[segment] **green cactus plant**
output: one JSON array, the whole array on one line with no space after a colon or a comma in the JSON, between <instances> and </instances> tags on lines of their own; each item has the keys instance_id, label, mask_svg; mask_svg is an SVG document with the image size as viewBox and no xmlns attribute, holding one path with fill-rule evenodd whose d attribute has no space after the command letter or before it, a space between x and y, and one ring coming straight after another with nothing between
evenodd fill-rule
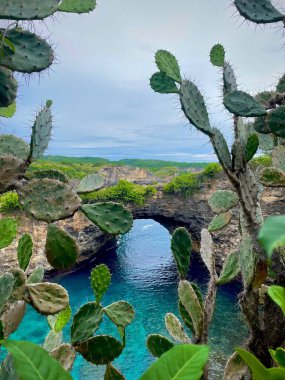
<instances>
[{"instance_id":1,"label":"green cactus plant","mask_svg":"<svg viewBox=\"0 0 285 380\"><path fill-rule=\"evenodd\" d=\"M30 262L31 257L33 252L33 242L31 236L28 234L24 234L20 239L18 243L17 251L18 255L18 261L20 268L25 272Z\"/></svg>"},{"instance_id":2,"label":"green cactus plant","mask_svg":"<svg viewBox=\"0 0 285 380\"><path fill-rule=\"evenodd\" d=\"M148 349L154 357L159 357L172 348L174 345L173 343L163 336L157 334L153 334L148 337L147 342L147 347Z\"/></svg>"}]
</instances>

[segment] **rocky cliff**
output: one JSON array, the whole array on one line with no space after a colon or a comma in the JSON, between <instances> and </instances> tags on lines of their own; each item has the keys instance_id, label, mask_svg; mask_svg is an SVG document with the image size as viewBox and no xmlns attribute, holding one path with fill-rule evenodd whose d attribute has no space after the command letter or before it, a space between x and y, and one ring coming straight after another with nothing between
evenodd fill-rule
<instances>
[{"instance_id":1,"label":"rocky cliff","mask_svg":"<svg viewBox=\"0 0 285 380\"><path fill-rule=\"evenodd\" d=\"M201 185L199 191L189 197L183 197L175 194L167 195L159 187L155 196L148 199L144 205L139 207L138 206L128 205L133 213L135 219L154 219L171 231L180 226L186 226L191 233L194 241L194 247L196 251L199 251L200 232L202 228L207 227L214 215L208 205L207 200L211 193L219 189L227 189L231 186L226 180L224 175L220 174L219 176ZM63 228L69 233L76 238L80 247L80 253L77 264L73 269L74 271L80 266L94 258L99 250L106 249L107 245L116 243L114 238L101 232L98 228L89 222L81 213L77 213L74 217L58 222L58 225ZM25 232L32 233L35 244L34 253L30 268L33 268L37 265L43 265L48 271L52 270L46 260L44 253L44 246L46 231L46 223L29 220L23 213L19 213L15 216L19 219L19 235ZM223 230L214 234L214 239L216 243L217 262L220 267L224 259L228 253L236 248L239 240L238 221L238 211L234 209L234 216L232 222ZM285 191L282 189L270 189L268 188L263 191L262 206L265 216L270 215L285 214ZM0 271L6 270L17 265L16 249L17 240L9 247L2 250L1 255Z\"/></svg>"}]
</instances>

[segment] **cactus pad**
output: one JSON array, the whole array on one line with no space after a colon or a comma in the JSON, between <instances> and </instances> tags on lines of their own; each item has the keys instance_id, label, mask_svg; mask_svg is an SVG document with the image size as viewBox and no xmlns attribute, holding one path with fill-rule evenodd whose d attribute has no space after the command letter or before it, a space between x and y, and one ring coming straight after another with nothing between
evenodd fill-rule
<instances>
[{"instance_id":1,"label":"cactus pad","mask_svg":"<svg viewBox=\"0 0 285 380\"><path fill-rule=\"evenodd\" d=\"M16 237L17 229L17 221L13 218L10 217L6 218L0 219L0 249L4 248L11 244L15 237Z\"/></svg>"},{"instance_id":2,"label":"cactus pad","mask_svg":"<svg viewBox=\"0 0 285 380\"><path fill-rule=\"evenodd\" d=\"M179 298L184 307L187 311L191 318L195 332L195 334L198 339L201 337L203 324L203 309L201 306L200 301L194 289L190 283L185 280L179 282L178 294L179 292Z\"/></svg>"},{"instance_id":3,"label":"cactus pad","mask_svg":"<svg viewBox=\"0 0 285 380\"><path fill-rule=\"evenodd\" d=\"M19 241L17 249L18 261L20 268L24 271L26 270L30 262L30 259L32 255L33 251L33 242L31 236L28 234L23 234Z\"/></svg>"},{"instance_id":4,"label":"cactus pad","mask_svg":"<svg viewBox=\"0 0 285 380\"><path fill-rule=\"evenodd\" d=\"M147 347L148 349L154 357L159 357L172 348L174 345L172 342L163 336L158 334L153 334L148 337L147 342Z\"/></svg>"},{"instance_id":5,"label":"cactus pad","mask_svg":"<svg viewBox=\"0 0 285 380\"><path fill-rule=\"evenodd\" d=\"M57 269L62 270L71 268L76 262L78 255L79 250L77 245L76 240L53 224L49 224L47 234L45 249L45 253L48 261L51 266Z\"/></svg>"},{"instance_id":6,"label":"cactus pad","mask_svg":"<svg viewBox=\"0 0 285 380\"><path fill-rule=\"evenodd\" d=\"M259 133L266 134L272 133L271 132L271 131L268 124L267 116L264 116L256 118L253 124L254 130Z\"/></svg>"},{"instance_id":7,"label":"cactus pad","mask_svg":"<svg viewBox=\"0 0 285 380\"><path fill-rule=\"evenodd\" d=\"M202 229L201 234L201 243L200 254L205 265L209 271L212 276L216 273L215 266L215 261L214 248L213 241L211 235L207 229Z\"/></svg>"},{"instance_id":8,"label":"cactus pad","mask_svg":"<svg viewBox=\"0 0 285 380\"><path fill-rule=\"evenodd\" d=\"M270 106L272 99L276 96L276 92L270 91L264 91L260 93L258 93L255 97L255 99L266 108L270 108Z\"/></svg>"},{"instance_id":9,"label":"cactus pad","mask_svg":"<svg viewBox=\"0 0 285 380\"><path fill-rule=\"evenodd\" d=\"M81 211L94 223L99 226L101 230L107 233L114 234L114 235L126 233L131 229L133 224L133 220L131 212L129 211L120 204L111 202L104 202L91 205L85 205L81 206Z\"/></svg>"},{"instance_id":10,"label":"cactus pad","mask_svg":"<svg viewBox=\"0 0 285 380\"><path fill-rule=\"evenodd\" d=\"M190 343L190 340L178 318L173 314L168 312L165 316L165 324L168 331L171 336L177 341L183 343Z\"/></svg>"},{"instance_id":11,"label":"cactus pad","mask_svg":"<svg viewBox=\"0 0 285 380\"><path fill-rule=\"evenodd\" d=\"M96 300L99 303L103 296L107 290L111 282L111 274L107 266L103 264L100 264L93 269L91 273L91 285L95 294Z\"/></svg>"},{"instance_id":12,"label":"cactus pad","mask_svg":"<svg viewBox=\"0 0 285 380\"><path fill-rule=\"evenodd\" d=\"M156 52L155 57L155 61L159 70L164 73L170 78L174 80L176 82L181 83L181 78L180 69L177 61L174 55L173 55L169 52L165 50L160 50Z\"/></svg>"},{"instance_id":13,"label":"cactus pad","mask_svg":"<svg viewBox=\"0 0 285 380\"><path fill-rule=\"evenodd\" d=\"M15 281L14 276L10 273L5 273L0 276L0 314L6 302L9 298L13 290L14 285Z\"/></svg>"},{"instance_id":14,"label":"cactus pad","mask_svg":"<svg viewBox=\"0 0 285 380\"><path fill-rule=\"evenodd\" d=\"M212 129L210 125L207 109L205 104L204 99L201 93L196 85L190 81L184 79L180 88L180 100L182 107L182 109L189 122L194 125L197 129L206 134L210 136L212 133Z\"/></svg>"},{"instance_id":15,"label":"cactus pad","mask_svg":"<svg viewBox=\"0 0 285 380\"><path fill-rule=\"evenodd\" d=\"M16 79L13 76L11 71L6 68L0 65L0 107L7 107L13 104L15 101L17 93L17 87L18 87Z\"/></svg>"},{"instance_id":16,"label":"cactus pad","mask_svg":"<svg viewBox=\"0 0 285 380\"><path fill-rule=\"evenodd\" d=\"M210 55L210 60L211 62L214 66L223 67L225 62L225 51L223 45L219 44L215 44L211 50Z\"/></svg>"},{"instance_id":17,"label":"cactus pad","mask_svg":"<svg viewBox=\"0 0 285 380\"><path fill-rule=\"evenodd\" d=\"M257 100L250 95L242 91L235 90L229 93L224 97L224 105L227 110L235 115L239 116L248 117L255 117L262 116L266 114L266 110L261 104L257 102Z\"/></svg>"},{"instance_id":18,"label":"cactus pad","mask_svg":"<svg viewBox=\"0 0 285 380\"><path fill-rule=\"evenodd\" d=\"M26 166L24 162L16 157L10 155L6 156L1 156L0 154L0 194L8 190L13 188L20 178L23 176L26 169Z\"/></svg>"},{"instance_id":19,"label":"cactus pad","mask_svg":"<svg viewBox=\"0 0 285 380\"><path fill-rule=\"evenodd\" d=\"M253 253L253 246L252 239L249 234L245 233L242 236L241 244L240 245L239 264L243 279L244 287L247 288L251 285L253 281L255 276L256 262L256 255L254 251Z\"/></svg>"},{"instance_id":20,"label":"cactus pad","mask_svg":"<svg viewBox=\"0 0 285 380\"><path fill-rule=\"evenodd\" d=\"M281 106L271 111L268 115L268 124L269 128L273 134L279 137L285 137L285 106Z\"/></svg>"},{"instance_id":21,"label":"cactus pad","mask_svg":"<svg viewBox=\"0 0 285 380\"><path fill-rule=\"evenodd\" d=\"M230 152L226 141L221 131L215 128L213 130L212 141L214 148L215 151L219 160L223 165L225 167L230 169L232 165L232 161Z\"/></svg>"},{"instance_id":22,"label":"cactus pad","mask_svg":"<svg viewBox=\"0 0 285 380\"><path fill-rule=\"evenodd\" d=\"M218 190L211 194L210 198L208 200L209 205L212 211L216 213L220 213L225 212L238 205L239 201L238 197L236 193L230 190Z\"/></svg>"},{"instance_id":23,"label":"cactus pad","mask_svg":"<svg viewBox=\"0 0 285 380\"><path fill-rule=\"evenodd\" d=\"M79 184L77 191L79 193L86 193L98 190L103 187L105 182L105 178L98 174L92 174L83 178Z\"/></svg>"},{"instance_id":24,"label":"cactus pad","mask_svg":"<svg viewBox=\"0 0 285 380\"><path fill-rule=\"evenodd\" d=\"M163 72L158 72L154 74L153 74L151 78L150 79L150 85L152 89L156 92L164 94L173 93L179 93L179 91L174 80L170 78Z\"/></svg>"},{"instance_id":25,"label":"cactus pad","mask_svg":"<svg viewBox=\"0 0 285 380\"><path fill-rule=\"evenodd\" d=\"M125 327L132 323L133 320L135 316L135 312L132 306L128 302L124 301L118 301L104 308L104 311L106 314L114 324L118 326Z\"/></svg>"},{"instance_id":26,"label":"cactus pad","mask_svg":"<svg viewBox=\"0 0 285 380\"><path fill-rule=\"evenodd\" d=\"M25 302L21 300L22 301L17 301L10 304L8 306L3 314L2 313L1 320L3 325L5 338L9 337L12 333L16 331L23 319L25 315L26 309L26 304Z\"/></svg>"},{"instance_id":27,"label":"cactus pad","mask_svg":"<svg viewBox=\"0 0 285 380\"><path fill-rule=\"evenodd\" d=\"M76 355L76 353L73 347L69 344L63 344L61 345L50 352L51 357L52 357L57 360L66 371L71 371Z\"/></svg>"},{"instance_id":28,"label":"cactus pad","mask_svg":"<svg viewBox=\"0 0 285 380\"><path fill-rule=\"evenodd\" d=\"M37 115L33 126L32 131L30 147L30 156L31 160L36 160L40 158L44 153L48 146L51 137L52 125L52 116L50 108L46 104L40 111Z\"/></svg>"},{"instance_id":29,"label":"cactus pad","mask_svg":"<svg viewBox=\"0 0 285 380\"><path fill-rule=\"evenodd\" d=\"M81 202L79 198L69 185L68 185L56 180L45 179L41 180L33 180L21 187L18 194L20 203L26 211L37 219L49 222L67 218L73 215L78 209Z\"/></svg>"},{"instance_id":30,"label":"cactus pad","mask_svg":"<svg viewBox=\"0 0 285 380\"><path fill-rule=\"evenodd\" d=\"M59 333L52 330L51 330L46 337L44 342L43 347L46 351L51 352L62 344L62 332L59 332Z\"/></svg>"},{"instance_id":31,"label":"cactus pad","mask_svg":"<svg viewBox=\"0 0 285 380\"><path fill-rule=\"evenodd\" d=\"M41 283L37 284L30 284L27 286L28 296L27 301L40 313L46 315L51 315L59 313L67 307L69 303L69 299L67 291L61 286L57 284L53 283Z\"/></svg>"},{"instance_id":32,"label":"cactus pad","mask_svg":"<svg viewBox=\"0 0 285 380\"><path fill-rule=\"evenodd\" d=\"M27 284L31 284L38 283L42 282L44 277L44 268L40 266L36 268L35 268L30 275L27 280Z\"/></svg>"},{"instance_id":33,"label":"cactus pad","mask_svg":"<svg viewBox=\"0 0 285 380\"><path fill-rule=\"evenodd\" d=\"M125 380L125 377L114 367L110 364L108 364L106 368L106 371L104 376L104 380Z\"/></svg>"},{"instance_id":34,"label":"cactus pad","mask_svg":"<svg viewBox=\"0 0 285 380\"><path fill-rule=\"evenodd\" d=\"M245 158L248 163L252 158L253 158L257 151L259 146L259 139L257 134L255 133L254 133L250 135L247 141L245 149Z\"/></svg>"},{"instance_id":35,"label":"cactus pad","mask_svg":"<svg viewBox=\"0 0 285 380\"><path fill-rule=\"evenodd\" d=\"M280 169L284 172L285 172L285 148L283 145L279 145L275 147L274 148L272 152L272 162L274 166Z\"/></svg>"},{"instance_id":36,"label":"cactus pad","mask_svg":"<svg viewBox=\"0 0 285 380\"><path fill-rule=\"evenodd\" d=\"M284 187L285 185L285 174L281 169L273 167L269 167L263 169L258 173L261 184L267 187Z\"/></svg>"},{"instance_id":37,"label":"cactus pad","mask_svg":"<svg viewBox=\"0 0 285 380\"><path fill-rule=\"evenodd\" d=\"M71 341L73 345L79 342L89 339L96 332L100 325L102 321L103 317L103 310L102 306L98 303L94 302L90 302L85 304L78 310L74 316L71 328Z\"/></svg>"},{"instance_id":38,"label":"cactus pad","mask_svg":"<svg viewBox=\"0 0 285 380\"><path fill-rule=\"evenodd\" d=\"M285 16L275 8L272 4L270 0L246 0L248 1L240 0L234 0L234 4L241 15L246 19L251 21L255 23L259 23L263 24L276 22L284 20Z\"/></svg>"},{"instance_id":39,"label":"cactus pad","mask_svg":"<svg viewBox=\"0 0 285 380\"><path fill-rule=\"evenodd\" d=\"M14 115L16 112L16 102L13 103L7 107L0 107L0 117L10 118L10 117L14 116Z\"/></svg>"},{"instance_id":40,"label":"cactus pad","mask_svg":"<svg viewBox=\"0 0 285 380\"><path fill-rule=\"evenodd\" d=\"M29 146L21 139L13 135L0 135L0 155L4 156L9 155L17 157L22 160L28 159L27 158L29 154Z\"/></svg>"},{"instance_id":41,"label":"cactus pad","mask_svg":"<svg viewBox=\"0 0 285 380\"><path fill-rule=\"evenodd\" d=\"M228 255L224 262L223 267L218 280L217 283L218 285L222 285L230 282L234 279L236 278L240 271L239 262L239 253L235 251Z\"/></svg>"},{"instance_id":42,"label":"cactus pad","mask_svg":"<svg viewBox=\"0 0 285 380\"><path fill-rule=\"evenodd\" d=\"M2 65L11 70L26 73L39 72L49 67L52 63L54 59L53 51L51 47L47 42L36 35L26 30L16 28L8 31L6 35L7 37L15 47L15 52L11 51L7 52L1 60L1 65Z\"/></svg>"},{"instance_id":43,"label":"cactus pad","mask_svg":"<svg viewBox=\"0 0 285 380\"><path fill-rule=\"evenodd\" d=\"M192 242L191 237L188 231L185 228L181 227L174 231L171 241L171 249L175 259L179 274L181 279L185 279L189 268L191 251L192 251Z\"/></svg>"},{"instance_id":44,"label":"cactus pad","mask_svg":"<svg viewBox=\"0 0 285 380\"><path fill-rule=\"evenodd\" d=\"M237 83L235 75L231 65L227 62L224 63L223 72L223 95L225 96L229 93L237 90Z\"/></svg>"},{"instance_id":45,"label":"cactus pad","mask_svg":"<svg viewBox=\"0 0 285 380\"><path fill-rule=\"evenodd\" d=\"M111 362L121 354L123 350L123 345L119 341L112 337L107 335L98 335L80 343L75 347L76 351L80 353L86 360L96 365L106 365Z\"/></svg>"},{"instance_id":46,"label":"cactus pad","mask_svg":"<svg viewBox=\"0 0 285 380\"><path fill-rule=\"evenodd\" d=\"M21 20L40 20L45 18L53 14L58 8L59 0L44 0L46 1L38 0L22 0L20 1L9 1L0 4L0 19Z\"/></svg>"},{"instance_id":47,"label":"cactus pad","mask_svg":"<svg viewBox=\"0 0 285 380\"><path fill-rule=\"evenodd\" d=\"M208 231L211 232L217 231L224 228L225 227L229 224L232 218L232 213L231 211L227 211L227 212L222 213L215 216L208 227Z\"/></svg>"},{"instance_id":48,"label":"cactus pad","mask_svg":"<svg viewBox=\"0 0 285 380\"><path fill-rule=\"evenodd\" d=\"M44 169L42 170L34 171L29 174L29 178L34 179L45 179L43 178L53 179L66 183L68 182L68 178L65 173L62 172L58 170L52 169Z\"/></svg>"},{"instance_id":49,"label":"cactus pad","mask_svg":"<svg viewBox=\"0 0 285 380\"><path fill-rule=\"evenodd\" d=\"M284 93L285 91L285 73L279 80L277 85L276 90L277 91L281 93Z\"/></svg>"},{"instance_id":50,"label":"cactus pad","mask_svg":"<svg viewBox=\"0 0 285 380\"><path fill-rule=\"evenodd\" d=\"M96 0L63 0L60 5L59 4L58 10L64 12L78 13L79 14L84 13L88 13L94 10L96 6Z\"/></svg>"},{"instance_id":51,"label":"cactus pad","mask_svg":"<svg viewBox=\"0 0 285 380\"><path fill-rule=\"evenodd\" d=\"M68 322L70 318L71 314L71 309L69 305L66 308L59 313L55 315L51 315L47 317L48 323L51 329L55 331L55 332L59 332L62 331L62 330Z\"/></svg>"},{"instance_id":52,"label":"cactus pad","mask_svg":"<svg viewBox=\"0 0 285 380\"><path fill-rule=\"evenodd\" d=\"M193 323L189 314L186 309L183 305L181 301L179 300L178 304L178 308L180 315L184 322L187 327L194 333L195 333L193 325Z\"/></svg>"}]
</instances>

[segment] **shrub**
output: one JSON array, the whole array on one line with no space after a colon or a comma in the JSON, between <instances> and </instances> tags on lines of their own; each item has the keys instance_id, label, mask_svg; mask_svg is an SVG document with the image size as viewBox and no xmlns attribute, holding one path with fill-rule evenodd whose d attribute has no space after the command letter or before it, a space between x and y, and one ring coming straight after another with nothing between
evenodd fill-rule
<instances>
[{"instance_id":1,"label":"shrub","mask_svg":"<svg viewBox=\"0 0 285 380\"><path fill-rule=\"evenodd\" d=\"M83 201L87 202L92 201L118 201L127 204L129 203L141 206L143 205L148 197L152 196L156 193L156 189L152 186L147 186L137 185L132 183L125 180L120 180L117 185L111 187L105 188L95 192L83 195L82 196Z\"/></svg>"},{"instance_id":2,"label":"shrub","mask_svg":"<svg viewBox=\"0 0 285 380\"><path fill-rule=\"evenodd\" d=\"M223 170L220 164L215 162L213 163L209 163L204 169L202 173L203 174L208 177L213 177L218 173L222 172Z\"/></svg>"},{"instance_id":3,"label":"shrub","mask_svg":"<svg viewBox=\"0 0 285 380\"><path fill-rule=\"evenodd\" d=\"M190 195L197 189L199 181L198 180L198 175L193 173L183 173L178 176L174 177L170 182L163 187L163 191L167 193L172 193L181 194L185 196L189 196Z\"/></svg>"},{"instance_id":4,"label":"shrub","mask_svg":"<svg viewBox=\"0 0 285 380\"><path fill-rule=\"evenodd\" d=\"M15 192L11 192L13 191L9 192L8 192L0 196L0 211L2 212L6 212L13 211L19 208L18 194Z\"/></svg>"},{"instance_id":5,"label":"shrub","mask_svg":"<svg viewBox=\"0 0 285 380\"><path fill-rule=\"evenodd\" d=\"M253 158L250 162L250 166L255 169L256 168L259 166L267 167L271 167L272 165L272 157L267 155L263 155L258 157Z\"/></svg>"}]
</instances>

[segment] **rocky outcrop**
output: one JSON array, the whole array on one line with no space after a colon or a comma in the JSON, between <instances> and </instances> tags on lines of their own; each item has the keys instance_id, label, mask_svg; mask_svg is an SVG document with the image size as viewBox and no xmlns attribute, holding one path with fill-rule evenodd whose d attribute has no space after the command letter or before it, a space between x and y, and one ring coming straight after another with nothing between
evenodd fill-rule
<instances>
[{"instance_id":1,"label":"rocky outcrop","mask_svg":"<svg viewBox=\"0 0 285 380\"><path fill-rule=\"evenodd\" d=\"M135 219L154 219L171 231L180 226L184 226L191 232L194 243L194 250L199 251L200 232L202 228L207 227L214 215L208 205L207 200L211 193L219 189L228 189L231 187L223 174L219 174L215 179L210 179L201 185L199 190L189 197L185 197L174 194L165 194L159 186L157 193L152 197L147 200L143 206L139 206L128 205L132 212ZM108 244L114 245L117 241L109 235L103 233L95 226L88 221L81 213L77 213L74 217L58 222L58 225L77 239L80 249L80 253L77 264L72 270L76 270L77 268L93 259L99 250L106 249ZM33 235L35 246L33 258L30 267L32 269L37 265L43 265L49 272L51 268L47 262L44 253L44 247L46 231L46 224L42 222L32 221L20 213L17 216L19 220L19 237L25 232L29 232ZM216 248L217 263L220 267L227 254L238 247L239 238L238 221L238 209L233 209L233 221L223 231L213 234ZM263 193L262 202L262 208L264 212L264 216L270 215L285 214L285 190L276 188L266 188ZM16 249L17 245L17 240L9 247L2 250L1 255L0 271L4 271L17 265Z\"/></svg>"},{"instance_id":2,"label":"rocky outcrop","mask_svg":"<svg viewBox=\"0 0 285 380\"><path fill-rule=\"evenodd\" d=\"M19 238L25 233L29 233L32 235L34 244L33 253L29 267L29 272L38 266L43 266L48 274L52 275L58 273L48 264L45 254L45 245L47 229L47 224L43 222L37 221L27 217L23 212L19 212L14 216L18 221L18 235L14 242L8 247L1 250L0 273L18 267L17 258L17 246ZM72 269L72 271L76 271L81 266L90 262L99 251L108 247L116 245L116 240L113 236L103 233L99 228L92 224L90 222L82 213L78 212L73 217L56 223L61 228L67 232L77 240L80 250L77 263ZM0 218L4 215L0 214Z\"/></svg>"}]
</instances>

